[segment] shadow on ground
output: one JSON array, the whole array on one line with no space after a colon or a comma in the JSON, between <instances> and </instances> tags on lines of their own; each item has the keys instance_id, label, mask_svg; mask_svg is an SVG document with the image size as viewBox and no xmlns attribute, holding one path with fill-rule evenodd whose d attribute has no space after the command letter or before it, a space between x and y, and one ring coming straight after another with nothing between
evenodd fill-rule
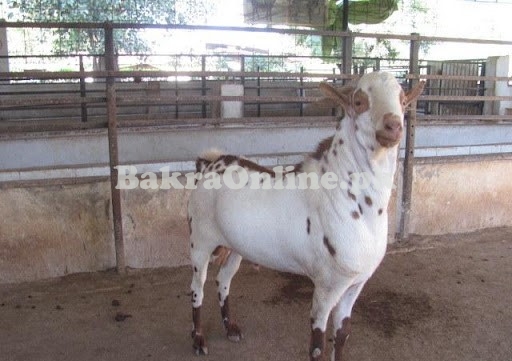
<instances>
[{"instance_id":1,"label":"shadow on ground","mask_svg":"<svg viewBox=\"0 0 512 361\"><path fill-rule=\"evenodd\" d=\"M364 290L354 309L353 332L347 345L347 359L361 361L380 360L421 360L507 361L512 359L512 309L509 304L512 296L512 229L500 228L471 234L436 237L413 237L408 244L391 247L383 263ZM0 360L18 361L65 360L122 360L126 361L159 360L181 361L198 360L192 351L190 334L191 322L189 287L191 273L188 267L183 268L133 271L123 278L111 272L74 275L50 281L0 286ZM306 360L309 340L309 308L313 288L310 281L302 277L263 269L258 272L245 263L233 282L231 295L233 311L246 336L239 344L229 343L222 330L213 277L208 277L203 314L210 352L203 360Z\"/></svg>"}]
</instances>

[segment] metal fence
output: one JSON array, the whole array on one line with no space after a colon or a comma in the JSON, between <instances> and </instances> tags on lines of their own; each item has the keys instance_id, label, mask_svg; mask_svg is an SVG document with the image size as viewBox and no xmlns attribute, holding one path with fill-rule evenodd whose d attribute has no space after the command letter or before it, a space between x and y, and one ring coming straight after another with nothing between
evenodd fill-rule
<instances>
[{"instance_id":1,"label":"metal fence","mask_svg":"<svg viewBox=\"0 0 512 361\"><path fill-rule=\"evenodd\" d=\"M374 34L288 29L151 25L106 23L102 24L0 23L3 28L102 28L105 36L103 53L92 56L67 55L71 68L67 71L45 71L30 69L0 73L0 134L107 128L108 133L114 230L118 268L122 272L124 268L120 191L116 188L118 177L115 167L119 164L117 131L120 127L217 123L220 119L219 106L223 101L239 101L244 103L244 118L230 120L241 124L254 118L270 122L310 120L333 121L333 110L316 110L314 104L319 99L318 82L325 81L340 83L348 82L362 73L379 69L393 72L406 88L423 79L427 82L426 91L408 114L402 198L401 232L405 232L411 207L412 175L414 160L414 135L417 122L440 121L511 121L512 115L487 114L483 112L485 102L512 101L511 96L496 96L490 91L496 82L511 82L512 78L486 75L485 63L481 60L461 62L431 62L419 59L419 48L422 41L453 42L472 44L493 44L511 46L512 41L496 41L423 37L417 34L407 35ZM340 37L343 41L342 56L338 59L327 59L320 57L300 57L292 55L209 54L205 55L176 54L144 55L159 57L175 68L124 67L122 59L114 49L114 31L128 28L143 29L212 30L223 32L252 32ZM352 43L358 37L409 41L411 56L407 59L365 59L352 57ZM244 86L244 96L222 96L218 87L224 83L238 83ZM22 57L14 57L0 60L31 62L28 54ZM224 68L212 70L209 65L223 63ZM98 68L90 70L86 64L95 63ZM281 64L284 69L275 70L275 63Z\"/></svg>"},{"instance_id":2,"label":"metal fence","mask_svg":"<svg viewBox=\"0 0 512 361\"><path fill-rule=\"evenodd\" d=\"M106 84L110 79L116 86L116 116L122 127L137 124L171 124L186 120L193 122L199 119L219 119L220 102L227 99L221 96L220 85L227 82L244 84L244 96L236 100L244 101L244 117L262 117L274 121L274 117L321 116L329 114L312 106L320 95L317 90L320 81L345 82L356 76L369 71L382 70L393 72L406 88L419 78L427 80L426 90L418 105L419 120L503 119L491 112L484 113L484 103L505 100L499 97L492 98L495 81L509 81L486 74L485 59L461 61L440 61L419 59L419 44L424 41L441 41L508 45L512 42L462 39L428 38L417 35L402 36L377 34L339 33L320 31L248 28L95 23L78 24L20 23L0 23L2 27L12 28L47 29L58 28L101 29L104 36L105 52L93 55L73 54L59 55L31 54L8 56L0 60L11 64L11 72L0 72L0 131L36 131L104 127L107 121ZM213 52L227 52L206 54L142 54L119 55L106 39L114 37L115 30L132 29L152 29L184 31L204 30L271 33L280 35L337 36L344 39L344 53L339 57L255 54L259 49L222 49L218 43ZM352 57L352 44L357 37L409 41L412 55L406 59L362 58ZM44 70L59 61L66 64L66 70L52 71Z\"/></svg>"}]
</instances>

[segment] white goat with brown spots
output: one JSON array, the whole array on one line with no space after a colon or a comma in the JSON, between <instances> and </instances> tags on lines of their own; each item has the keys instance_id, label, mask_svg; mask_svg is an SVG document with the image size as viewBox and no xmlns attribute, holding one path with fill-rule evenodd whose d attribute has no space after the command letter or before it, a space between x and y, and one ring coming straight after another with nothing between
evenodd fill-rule
<instances>
[{"instance_id":1,"label":"white goat with brown spots","mask_svg":"<svg viewBox=\"0 0 512 361\"><path fill-rule=\"evenodd\" d=\"M189 200L189 223L191 234L191 261L193 269L192 290L193 322L193 346L197 354L206 354L208 350L202 328L200 314L208 264L211 258L222 258L217 280L222 319L229 340L238 341L243 335L230 315L228 297L231 281L243 258L257 264L277 270L308 276L314 283L311 317L310 361L324 359L326 325L332 311L335 344L331 355L334 360L341 361L343 345L349 334L352 308L364 285L374 272L382 260L386 250L388 222L387 210L397 161L398 145L402 137L405 108L419 96L423 88L423 82L406 94L392 75L381 71L361 76L356 85L337 89L325 83L320 86L324 94L344 109L344 114L334 135L320 143L316 151L297 166L294 172L314 173L320 177L330 171L349 187L309 189L286 189L287 182L298 180L285 177L283 189L253 189L249 186L236 190L224 186L219 189L206 189L204 178L199 181ZM275 178L274 171L262 167L244 158L216 153L208 153L197 160L196 164L199 172L221 174L230 166L242 167L249 172L265 172ZM352 182L358 179L354 174L364 174L369 185L360 192L351 191Z\"/></svg>"}]
</instances>

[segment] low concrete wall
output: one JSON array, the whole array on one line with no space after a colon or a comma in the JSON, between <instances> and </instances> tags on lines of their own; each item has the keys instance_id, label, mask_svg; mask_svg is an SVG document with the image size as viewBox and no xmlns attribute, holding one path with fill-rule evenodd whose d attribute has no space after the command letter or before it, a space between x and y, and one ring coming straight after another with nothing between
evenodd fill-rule
<instances>
[{"instance_id":1,"label":"low concrete wall","mask_svg":"<svg viewBox=\"0 0 512 361\"><path fill-rule=\"evenodd\" d=\"M132 190L122 190L123 214L123 222L125 242L126 263L128 267L137 268L144 268L185 265L189 263L189 234L187 220L187 209L189 190L179 190L175 189L165 190L145 190L139 188Z\"/></svg>"},{"instance_id":2,"label":"low concrete wall","mask_svg":"<svg viewBox=\"0 0 512 361\"><path fill-rule=\"evenodd\" d=\"M410 227L411 233L427 235L467 232L489 227L512 226L512 183L507 175L512 174L512 156L504 157L465 158L449 159L444 162L430 159L419 162L415 167L412 199L413 203Z\"/></svg>"},{"instance_id":3,"label":"low concrete wall","mask_svg":"<svg viewBox=\"0 0 512 361\"><path fill-rule=\"evenodd\" d=\"M109 182L64 186L38 187L4 189L0 189L0 263L0 282L15 282L60 276L71 273L104 270L115 266L115 258L111 214Z\"/></svg>"},{"instance_id":4,"label":"low concrete wall","mask_svg":"<svg viewBox=\"0 0 512 361\"><path fill-rule=\"evenodd\" d=\"M60 186L0 189L0 256L0 283L7 283L54 277L71 273L103 270L115 267L115 256L111 216L109 182ZM432 158L419 159L414 171L412 214L410 232L424 235L463 232L490 227L512 226L512 183L503 175L512 174L512 156L496 156L450 158L446 159ZM123 221L127 267L138 268L187 265L189 261L188 231L186 217L186 209L189 190L148 190L122 190ZM390 205L390 242L396 232L400 209L397 195L401 190L396 189Z\"/></svg>"}]
</instances>

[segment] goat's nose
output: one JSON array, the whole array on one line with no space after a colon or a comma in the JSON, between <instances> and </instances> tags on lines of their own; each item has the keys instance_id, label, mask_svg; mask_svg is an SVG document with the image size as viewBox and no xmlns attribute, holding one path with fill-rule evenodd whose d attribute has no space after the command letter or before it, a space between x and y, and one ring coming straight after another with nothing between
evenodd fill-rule
<instances>
[{"instance_id":1,"label":"goat's nose","mask_svg":"<svg viewBox=\"0 0 512 361\"><path fill-rule=\"evenodd\" d=\"M401 119L398 115L391 113L386 113L383 118L383 122L385 131L388 135L390 138L399 140L398 139L401 137L403 128Z\"/></svg>"}]
</instances>

